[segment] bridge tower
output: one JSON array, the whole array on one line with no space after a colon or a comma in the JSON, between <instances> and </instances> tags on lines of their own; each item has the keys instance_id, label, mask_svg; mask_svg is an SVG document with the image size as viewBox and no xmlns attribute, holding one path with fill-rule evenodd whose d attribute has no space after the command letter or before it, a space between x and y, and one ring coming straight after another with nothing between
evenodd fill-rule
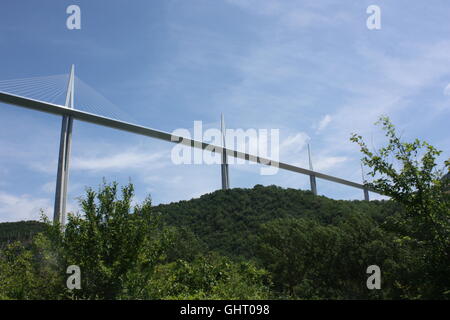
<instances>
[{"instance_id":1,"label":"bridge tower","mask_svg":"<svg viewBox=\"0 0 450 320\"><path fill-rule=\"evenodd\" d=\"M365 201L369 201L369 192L367 188L365 187L363 188L364 194L364 199ZM361 162L361 168L362 180L362 184L365 185L365 177L364 172L363 165Z\"/></svg>"},{"instance_id":2,"label":"bridge tower","mask_svg":"<svg viewBox=\"0 0 450 320\"><path fill-rule=\"evenodd\" d=\"M316 179L315 175L310 175L310 186L311 190L314 195L317 195L317 188ZM307 148L308 147L309 168L312 172L313 171L313 167L312 163L310 146L308 142Z\"/></svg>"},{"instance_id":3,"label":"bridge tower","mask_svg":"<svg viewBox=\"0 0 450 320\"><path fill-rule=\"evenodd\" d=\"M72 116L63 115L62 120L58 164L57 177L55 195L54 213L53 222L55 223L59 222L62 226L65 224L66 214L67 191L68 187L69 171L69 165L71 146L73 120ZM72 65L69 77L65 103L65 107L73 109L74 107L74 65Z\"/></svg>"},{"instance_id":4,"label":"bridge tower","mask_svg":"<svg viewBox=\"0 0 450 320\"><path fill-rule=\"evenodd\" d=\"M224 118L223 114L221 114L221 124L222 142L222 146L223 150L222 155L221 174L222 180L222 190L226 190L230 188L229 177L228 164L227 159L227 155L225 151L226 145L226 132Z\"/></svg>"}]
</instances>

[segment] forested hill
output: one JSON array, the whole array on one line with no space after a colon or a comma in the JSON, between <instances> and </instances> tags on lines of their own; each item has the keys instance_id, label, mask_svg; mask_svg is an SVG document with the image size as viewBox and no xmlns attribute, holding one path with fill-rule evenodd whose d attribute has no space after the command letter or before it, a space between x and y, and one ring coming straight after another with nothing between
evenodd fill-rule
<instances>
[{"instance_id":1,"label":"forested hill","mask_svg":"<svg viewBox=\"0 0 450 320\"><path fill-rule=\"evenodd\" d=\"M22 221L18 222L12 222L0 223L0 247L5 244L10 243L14 241L20 241L26 243L30 242L32 238L35 234L43 231L45 227L43 223L35 221Z\"/></svg>"},{"instance_id":2,"label":"forested hill","mask_svg":"<svg viewBox=\"0 0 450 320\"><path fill-rule=\"evenodd\" d=\"M310 218L316 220L325 225L335 225L344 217L352 213L362 213L378 222L382 221L395 210L393 203L384 201L347 201L330 199L323 196L314 196L311 192L294 189L286 189L274 186L265 187L258 185L251 189L245 189L237 188L224 191L220 190L204 195L199 198L155 206L155 211L160 212L163 220L166 224L186 229L193 232L210 250L215 250L227 255L251 257L252 253L253 238L258 232L260 225L278 218ZM0 223L0 243L4 244L16 240L29 241L34 234L43 231L43 224L35 221L23 221L12 223Z\"/></svg>"},{"instance_id":3,"label":"forested hill","mask_svg":"<svg viewBox=\"0 0 450 320\"><path fill-rule=\"evenodd\" d=\"M280 187L256 185L253 189L243 189L237 188L224 191L220 190L188 201L184 201L156 206L156 210L162 213L163 219L167 224L179 227L186 227L196 234L211 250L215 250L227 255L250 257L253 256L252 250L253 238L258 232L260 225L278 218L310 218L326 225L335 225L344 217L352 213L361 213L381 223L386 216L392 214L395 209L393 203L388 201L347 201L330 199L323 196L314 196L311 192L294 189L285 189Z\"/></svg>"}]
</instances>

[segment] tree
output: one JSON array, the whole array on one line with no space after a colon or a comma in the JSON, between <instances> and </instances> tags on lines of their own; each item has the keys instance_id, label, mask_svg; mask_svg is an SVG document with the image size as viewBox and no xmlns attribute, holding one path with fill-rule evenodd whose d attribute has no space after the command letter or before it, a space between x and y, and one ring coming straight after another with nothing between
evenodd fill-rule
<instances>
[{"instance_id":1,"label":"tree","mask_svg":"<svg viewBox=\"0 0 450 320\"><path fill-rule=\"evenodd\" d=\"M133 208L131 203L134 193L133 184L123 187L119 199L117 183L108 184L104 183L98 192L88 189L85 198L80 201L83 215L69 215L68 221L61 238L61 245L66 267L70 265L76 265L80 267L82 275L82 290L75 290L76 297L91 299L113 299L117 298L126 291L127 296L137 294L150 277L167 244L164 235L164 231L159 227L158 216L152 209L150 197L146 199L142 205L137 205Z\"/></svg>"},{"instance_id":2,"label":"tree","mask_svg":"<svg viewBox=\"0 0 450 320\"><path fill-rule=\"evenodd\" d=\"M269 295L268 285L269 281L267 271L256 267L253 263L247 262L236 262L226 257L213 253L209 253L204 255L199 255L190 262L180 259L171 263L159 265L147 287L144 299L205 299L249 299L253 300L258 299L267 299Z\"/></svg>"},{"instance_id":3,"label":"tree","mask_svg":"<svg viewBox=\"0 0 450 320\"><path fill-rule=\"evenodd\" d=\"M25 247L21 242L14 242L6 246L0 253L0 299L29 299L33 300L38 299L59 299L63 297L65 293L63 285L63 276L55 266L53 259L54 257L48 250L45 238L37 235L31 247Z\"/></svg>"},{"instance_id":4,"label":"tree","mask_svg":"<svg viewBox=\"0 0 450 320\"><path fill-rule=\"evenodd\" d=\"M266 272L249 262L234 262L229 258L206 252L205 246L190 230L161 224L159 215L152 206L149 197L140 205L131 206L134 190L132 184L122 187L120 196L117 183L108 184L104 183L97 192L87 188L85 197L80 200L81 214L69 214L67 225L53 224L43 216L44 231L34 237L32 243L25 246L17 241L0 251L0 299L178 299L185 298L200 299L258 299L267 298L269 291L265 284L269 281ZM81 290L71 290L66 287L67 268L72 265L77 265L81 271Z\"/></svg>"},{"instance_id":5,"label":"tree","mask_svg":"<svg viewBox=\"0 0 450 320\"><path fill-rule=\"evenodd\" d=\"M450 213L448 187L449 179L442 179L444 171L437 168L437 158L442 152L426 142L416 139L412 142L403 141L388 117L381 117L376 124L381 125L388 140L388 144L377 151L370 151L361 135L352 134L351 140L359 145L363 154L362 163L371 169L369 174L374 180L366 184L368 187L390 197L402 206L400 214L392 220L402 236L400 240L407 242L414 242L414 246L420 249L423 254L423 279L416 279L417 282L424 281L417 297L430 298L442 297L449 294L450 284L450 273L449 269L450 253ZM450 161L445 161L446 172L450 172Z\"/></svg>"},{"instance_id":6,"label":"tree","mask_svg":"<svg viewBox=\"0 0 450 320\"><path fill-rule=\"evenodd\" d=\"M4 298L15 299L28 299L32 298L37 284L32 262L32 255L30 251L25 249L19 242L14 242L6 247L2 252L0 258L0 296L4 296Z\"/></svg>"},{"instance_id":7,"label":"tree","mask_svg":"<svg viewBox=\"0 0 450 320\"><path fill-rule=\"evenodd\" d=\"M316 279L321 277L319 275L328 274L332 276L334 272L334 264L338 250L338 240L339 236L338 231L335 227L329 226L322 226L317 222L312 220L299 218L286 218L284 219L276 219L261 226L258 239L259 244L258 253L258 257L267 270L272 274L275 290L285 295L292 297L310 298L317 293L315 288L320 287L320 283L311 283Z\"/></svg>"},{"instance_id":8,"label":"tree","mask_svg":"<svg viewBox=\"0 0 450 320\"><path fill-rule=\"evenodd\" d=\"M393 236L379 228L373 220L365 214L359 213L347 213L342 216L335 225L324 225L316 221L300 218L277 219L263 225L260 232L258 256L262 264L272 275L275 291L288 298L316 299L374 299L394 297L396 293L393 289L394 275L398 270L398 264L395 260L399 258L399 248L392 240ZM366 286L367 275L366 270L368 266L374 264L380 266L383 271L383 290L377 291L368 290Z\"/></svg>"}]
</instances>

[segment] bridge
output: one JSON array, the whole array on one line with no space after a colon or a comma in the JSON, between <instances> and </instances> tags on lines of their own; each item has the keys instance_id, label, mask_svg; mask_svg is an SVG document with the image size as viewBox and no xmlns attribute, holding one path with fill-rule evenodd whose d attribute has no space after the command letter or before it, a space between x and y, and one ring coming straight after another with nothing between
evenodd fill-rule
<instances>
[{"instance_id":1,"label":"bridge","mask_svg":"<svg viewBox=\"0 0 450 320\"><path fill-rule=\"evenodd\" d=\"M61 116L62 120L59 152L55 196L55 201L53 221L64 225L65 221L71 147L73 120L77 120L149 137L173 143L180 143L192 148L196 148L221 154L221 169L222 189L230 188L227 158L232 157L279 168L292 172L310 176L310 186L313 193L317 196L317 189L316 178L360 189L364 192L364 199L369 201L369 191L379 193L369 188L365 185L322 173L312 170L312 165L310 157L310 168L308 169L242 152L225 148L225 128L223 115L221 119L222 145L219 146L174 135L170 133L155 129L80 110L74 108L75 73L74 66L72 65L67 84L65 104L61 105L2 91L0 91L0 102L10 105ZM307 151L310 155L309 145Z\"/></svg>"}]
</instances>

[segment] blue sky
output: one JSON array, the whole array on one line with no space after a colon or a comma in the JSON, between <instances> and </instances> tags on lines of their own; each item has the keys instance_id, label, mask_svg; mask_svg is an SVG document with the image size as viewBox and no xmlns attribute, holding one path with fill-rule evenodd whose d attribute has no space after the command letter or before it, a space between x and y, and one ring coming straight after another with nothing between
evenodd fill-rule
<instances>
[{"instance_id":1,"label":"blue sky","mask_svg":"<svg viewBox=\"0 0 450 320\"><path fill-rule=\"evenodd\" d=\"M381 114L389 115L407 140L418 136L444 151L440 162L449 157L450 138L448 131L450 108L450 4L444 0L426 1L384 0L356 1L307 0L302 1L242 0L67 1L17 1L3 1L0 5L0 80L67 74L71 64L75 64L79 85L75 87L75 105L81 109L96 101L105 111L114 110L126 120L170 132L179 128L192 128L194 120L202 120L206 127L218 127L222 112L229 128L280 129L282 161L307 167L306 143L311 143L315 170L361 182L358 148L348 141L352 132L361 133L375 148L384 144L380 132L373 124ZM216 165L174 165L170 159L171 144L76 121L74 126L69 191L69 209L77 211L77 197L82 195L86 186L98 186L104 178L126 184L130 180L136 185L138 202L150 194L156 204L196 197L220 188L220 167ZM38 219L41 207L51 216L52 212L61 119L55 116L0 104L0 221ZM272 176L261 176L257 165L235 165L230 168L231 187L250 187L259 184L307 189L309 185L308 177L281 171ZM318 193L337 199L363 199L362 191L318 180ZM73 3L81 7L82 30L68 30L66 8ZM381 30L368 30L366 9L370 4L381 7ZM65 78L59 77L58 85L65 86Z\"/></svg>"}]
</instances>

